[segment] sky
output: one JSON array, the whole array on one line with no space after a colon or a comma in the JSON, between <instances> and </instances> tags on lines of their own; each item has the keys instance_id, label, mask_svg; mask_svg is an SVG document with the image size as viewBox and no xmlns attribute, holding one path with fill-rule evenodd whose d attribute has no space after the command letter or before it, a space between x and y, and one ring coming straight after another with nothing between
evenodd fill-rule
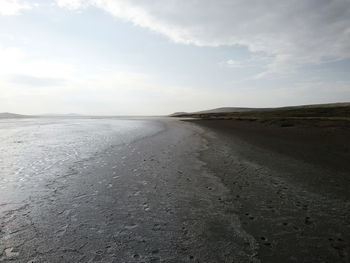
<instances>
[{"instance_id":1,"label":"sky","mask_svg":"<svg viewBox=\"0 0 350 263\"><path fill-rule=\"evenodd\" d=\"M196 0L0 0L0 112L11 112L24 114L69 113L96 115L159 115L182 111L188 112L221 107L273 107L350 101L350 0Z\"/></svg>"}]
</instances>

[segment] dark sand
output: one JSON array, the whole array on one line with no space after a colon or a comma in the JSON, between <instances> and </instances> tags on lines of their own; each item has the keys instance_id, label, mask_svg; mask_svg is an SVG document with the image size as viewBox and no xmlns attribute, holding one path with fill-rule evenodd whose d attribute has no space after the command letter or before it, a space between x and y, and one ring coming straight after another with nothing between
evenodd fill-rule
<instances>
[{"instance_id":1,"label":"dark sand","mask_svg":"<svg viewBox=\"0 0 350 263\"><path fill-rule=\"evenodd\" d=\"M350 218L350 129L338 127L324 128L312 127L283 127L251 121L225 120L196 120L192 122L205 128L209 132L204 135L209 142L208 150L204 151L201 156L211 171L220 178L225 186L230 189L231 198L223 201L229 210L238 215L245 231L252 235L259 244L259 248L257 256L262 262L349 262Z\"/></svg>"},{"instance_id":2,"label":"dark sand","mask_svg":"<svg viewBox=\"0 0 350 263\"><path fill-rule=\"evenodd\" d=\"M188 122L171 119L157 120L151 118L148 122L162 127L158 133L120 145L110 145L106 148L96 149L96 155L75 162L69 167L58 171L54 178L42 173L40 182L33 180L10 192L2 192L0 206L0 261L9 262L183 262L349 262L350 223L349 182L349 131L340 129L283 128L251 122L227 121L200 121ZM19 202L15 197L28 195Z\"/></svg>"}]
</instances>

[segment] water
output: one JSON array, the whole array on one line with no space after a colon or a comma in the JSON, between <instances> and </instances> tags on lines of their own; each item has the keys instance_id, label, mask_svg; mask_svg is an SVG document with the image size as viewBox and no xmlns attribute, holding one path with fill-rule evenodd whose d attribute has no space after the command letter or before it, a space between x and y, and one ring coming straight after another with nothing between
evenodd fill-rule
<instances>
[{"instance_id":1,"label":"water","mask_svg":"<svg viewBox=\"0 0 350 263\"><path fill-rule=\"evenodd\" d=\"M69 167L73 164L82 160L93 158L108 147L113 146L122 146L140 138L151 135L163 129L157 122L148 120L104 119L65 119L56 118L40 119L6 119L0 120L0 205L5 202L14 201L14 197L19 202L28 196L24 193L27 188L33 188L42 181L54 176L58 176L69 172ZM122 156L116 156L116 158L122 158Z\"/></svg>"}]
</instances>

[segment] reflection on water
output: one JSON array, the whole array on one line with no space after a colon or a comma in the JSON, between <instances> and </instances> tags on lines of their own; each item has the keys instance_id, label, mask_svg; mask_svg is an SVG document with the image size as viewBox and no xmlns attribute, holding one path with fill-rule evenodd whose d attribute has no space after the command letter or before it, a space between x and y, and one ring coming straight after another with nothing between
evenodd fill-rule
<instances>
[{"instance_id":1,"label":"reflection on water","mask_svg":"<svg viewBox=\"0 0 350 263\"><path fill-rule=\"evenodd\" d=\"M60 175L63 173L69 173L69 166L74 163L93 157L108 147L120 146L127 144L136 139L155 133L161 129L156 122L144 120L106 119L9 119L5 120L0 120L0 193L0 197L9 193L10 190L26 187L29 181L32 183L37 183L51 176Z\"/></svg>"}]
</instances>

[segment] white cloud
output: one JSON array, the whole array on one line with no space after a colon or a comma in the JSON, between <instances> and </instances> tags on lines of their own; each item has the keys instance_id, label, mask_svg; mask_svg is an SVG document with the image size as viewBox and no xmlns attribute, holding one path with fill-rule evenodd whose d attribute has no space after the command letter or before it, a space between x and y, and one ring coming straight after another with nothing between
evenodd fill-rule
<instances>
[{"instance_id":1,"label":"white cloud","mask_svg":"<svg viewBox=\"0 0 350 263\"><path fill-rule=\"evenodd\" d=\"M235 68L241 68L245 66L242 64L243 63L238 61L231 59L227 61L226 60L226 64L228 67Z\"/></svg>"},{"instance_id":2,"label":"white cloud","mask_svg":"<svg viewBox=\"0 0 350 263\"><path fill-rule=\"evenodd\" d=\"M27 9L31 9L32 6L27 2L22 1L18 0L0 0L0 15L8 16L13 15L17 15L23 10Z\"/></svg>"},{"instance_id":3,"label":"white cloud","mask_svg":"<svg viewBox=\"0 0 350 263\"><path fill-rule=\"evenodd\" d=\"M85 7L89 4L88 1L76 0L56 0L57 6L66 8L74 10L75 9L77 9Z\"/></svg>"},{"instance_id":4,"label":"white cloud","mask_svg":"<svg viewBox=\"0 0 350 263\"><path fill-rule=\"evenodd\" d=\"M264 74L279 71L285 67L296 66L308 63L318 63L349 58L350 54L350 0L292 0L284 1L268 0L264 1L258 0L199 0L164 0L160 1L148 0L57 0L58 5L62 7L77 8L87 4L100 8L124 20L129 21L136 25L147 28L165 35L175 42L203 46L242 45L248 47L251 52L262 52L275 57L274 62L270 64Z\"/></svg>"}]
</instances>

